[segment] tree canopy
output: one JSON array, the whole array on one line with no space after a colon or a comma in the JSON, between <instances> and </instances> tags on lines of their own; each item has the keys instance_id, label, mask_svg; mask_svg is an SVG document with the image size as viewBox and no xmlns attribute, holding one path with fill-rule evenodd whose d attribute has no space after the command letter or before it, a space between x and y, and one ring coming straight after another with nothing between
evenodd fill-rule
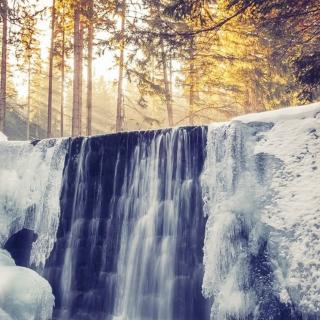
<instances>
[{"instance_id":1,"label":"tree canopy","mask_svg":"<svg viewBox=\"0 0 320 320\"><path fill-rule=\"evenodd\" d=\"M90 134L117 131L143 129L186 124L203 124L215 121L225 121L238 114L274 109L290 105L304 104L319 99L320 91L320 3L316 0L92 0L55 0L50 3L46 1L24 0L9 1L2 0L0 8L2 44L0 94L0 128L5 130L7 113L16 115L27 123L25 138L37 138L44 132L51 136Z\"/></svg>"}]
</instances>

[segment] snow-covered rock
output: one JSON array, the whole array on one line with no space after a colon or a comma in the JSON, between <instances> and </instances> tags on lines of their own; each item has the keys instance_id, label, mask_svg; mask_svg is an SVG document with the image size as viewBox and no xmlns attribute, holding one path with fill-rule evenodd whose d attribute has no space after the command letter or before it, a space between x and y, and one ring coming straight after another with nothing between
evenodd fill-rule
<instances>
[{"instance_id":1,"label":"snow-covered rock","mask_svg":"<svg viewBox=\"0 0 320 320\"><path fill-rule=\"evenodd\" d=\"M257 289L252 281L252 270L248 262L248 257L255 257L263 241L267 241L267 252L272 265L274 293L284 305L292 305L295 310L306 317L320 318L320 207L320 103L307 106L293 107L270 112L241 116L226 124L208 126L207 157L203 173L203 194L205 205L205 213L208 217L204 249L204 260L205 272L203 284L203 292L206 297L214 297L211 319L224 319L228 317L242 318L256 313L261 303Z\"/></svg>"},{"instance_id":2,"label":"snow-covered rock","mask_svg":"<svg viewBox=\"0 0 320 320\"><path fill-rule=\"evenodd\" d=\"M0 320L46 320L51 319L52 311L54 303L54 299L51 288L48 282L34 271L30 269L16 266L13 260L8 252L0 248Z\"/></svg>"},{"instance_id":3,"label":"snow-covered rock","mask_svg":"<svg viewBox=\"0 0 320 320\"><path fill-rule=\"evenodd\" d=\"M320 105L313 105L310 113L302 114L295 118L290 117L286 120L277 121L271 130L262 134L260 142L256 145L255 153L265 153L271 155L278 160L279 165L272 167L272 177L269 183L269 191L272 196L271 200L262 212L262 222L270 227L269 244L275 262L281 273L282 284L287 290L288 295L303 313L320 314L320 188Z\"/></svg>"},{"instance_id":4,"label":"snow-covered rock","mask_svg":"<svg viewBox=\"0 0 320 320\"><path fill-rule=\"evenodd\" d=\"M233 119L235 121L240 121L244 123L261 122L270 122L275 123L283 121L294 120L296 121L305 119L320 118L320 103L314 103L308 105L283 108L275 110L257 113L252 113L240 116Z\"/></svg>"}]
</instances>

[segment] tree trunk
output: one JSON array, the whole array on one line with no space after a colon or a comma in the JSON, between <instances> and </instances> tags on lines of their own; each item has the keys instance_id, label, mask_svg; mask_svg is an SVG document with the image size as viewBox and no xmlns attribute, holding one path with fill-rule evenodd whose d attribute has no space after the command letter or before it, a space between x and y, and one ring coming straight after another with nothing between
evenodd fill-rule
<instances>
[{"instance_id":1,"label":"tree trunk","mask_svg":"<svg viewBox=\"0 0 320 320\"><path fill-rule=\"evenodd\" d=\"M51 29L51 41L49 57L49 74L48 95L48 115L47 132L47 136L48 138L52 136L52 97L53 77L53 60L54 40L54 31L56 15L55 10L55 0L53 0L52 5Z\"/></svg>"},{"instance_id":2,"label":"tree trunk","mask_svg":"<svg viewBox=\"0 0 320 320\"><path fill-rule=\"evenodd\" d=\"M122 131L123 129L124 116L123 103L123 85L124 63L124 58L125 36L125 31L126 9L126 0L123 0L122 4L121 23L121 35L120 52L119 69L118 86L117 105L116 126L116 132Z\"/></svg>"},{"instance_id":3,"label":"tree trunk","mask_svg":"<svg viewBox=\"0 0 320 320\"><path fill-rule=\"evenodd\" d=\"M63 137L64 133L64 92L65 72L65 29L64 31L65 26L64 22L65 16L64 4L63 3L62 32L62 50L61 54L62 58L61 67L61 80L60 99L60 136Z\"/></svg>"},{"instance_id":4,"label":"tree trunk","mask_svg":"<svg viewBox=\"0 0 320 320\"><path fill-rule=\"evenodd\" d=\"M167 59L166 55L163 41L161 41L161 52L163 71L164 85L165 93L166 107L167 105L168 122L169 126L173 126L173 116L172 103L172 99L170 91L170 85L168 77L167 63Z\"/></svg>"},{"instance_id":5,"label":"tree trunk","mask_svg":"<svg viewBox=\"0 0 320 320\"><path fill-rule=\"evenodd\" d=\"M84 30L84 26L82 21L81 23L81 17L80 19L80 31L79 48L80 52L79 61L79 66L80 72L79 70L80 75L79 80L79 120L80 136L83 132L82 127L82 116L83 92L82 90L83 86L83 48Z\"/></svg>"},{"instance_id":6,"label":"tree trunk","mask_svg":"<svg viewBox=\"0 0 320 320\"><path fill-rule=\"evenodd\" d=\"M5 122L6 104L6 91L7 69L6 71L7 63L7 35L8 31L7 18L8 11L7 4L7 0L3 0L3 8L2 19L3 23L2 34L2 47L1 68L0 93L0 131L4 131Z\"/></svg>"},{"instance_id":7,"label":"tree trunk","mask_svg":"<svg viewBox=\"0 0 320 320\"><path fill-rule=\"evenodd\" d=\"M28 90L27 107L27 125L26 136L27 140L30 140L30 123L31 105L30 103L31 99L31 57L29 54L28 59Z\"/></svg>"},{"instance_id":8,"label":"tree trunk","mask_svg":"<svg viewBox=\"0 0 320 320\"><path fill-rule=\"evenodd\" d=\"M173 102L173 70L172 61L172 57L170 57L169 62L169 73L170 93L171 99Z\"/></svg>"},{"instance_id":9,"label":"tree trunk","mask_svg":"<svg viewBox=\"0 0 320 320\"><path fill-rule=\"evenodd\" d=\"M192 38L190 46L190 55L189 60L190 58L189 67L189 82L190 80L189 89L189 123L190 125L194 125L194 104L195 98L194 85L195 81L194 76L195 76L194 57L194 41Z\"/></svg>"},{"instance_id":10,"label":"tree trunk","mask_svg":"<svg viewBox=\"0 0 320 320\"><path fill-rule=\"evenodd\" d=\"M157 118L158 116L157 107L156 107L154 95L153 95L149 98L151 98L152 114L153 118ZM151 58L151 79L152 83L155 83L155 58L153 55Z\"/></svg>"},{"instance_id":11,"label":"tree trunk","mask_svg":"<svg viewBox=\"0 0 320 320\"><path fill-rule=\"evenodd\" d=\"M81 67L81 60L80 62L81 55L80 32L80 4L79 0L74 0L74 67L73 90L73 100L72 123L72 136L76 136L80 135L80 81L81 73L80 75Z\"/></svg>"},{"instance_id":12,"label":"tree trunk","mask_svg":"<svg viewBox=\"0 0 320 320\"><path fill-rule=\"evenodd\" d=\"M88 56L87 77L87 135L91 135L92 133L92 75L92 70L93 48L93 0L89 0L89 15L88 36Z\"/></svg>"}]
</instances>

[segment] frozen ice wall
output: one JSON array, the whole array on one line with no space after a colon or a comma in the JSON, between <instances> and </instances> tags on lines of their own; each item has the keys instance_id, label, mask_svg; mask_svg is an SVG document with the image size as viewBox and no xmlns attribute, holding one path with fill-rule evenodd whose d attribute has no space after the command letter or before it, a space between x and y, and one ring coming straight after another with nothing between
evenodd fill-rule
<instances>
[{"instance_id":1,"label":"frozen ice wall","mask_svg":"<svg viewBox=\"0 0 320 320\"><path fill-rule=\"evenodd\" d=\"M215 298L211 310L211 319L242 319L246 318L263 319L315 319L320 316L320 265L319 261L320 243L320 195L319 191L320 175L319 167L320 163L320 105L315 105L241 117L227 124L210 126L207 139L207 156L202 176L203 199L205 213L208 217L204 248L204 261L205 271L203 283L203 295Z\"/></svg>"},{"instance_id":2,"label":"frozen ice wall","mask_svg":"<svg viewBox=\"0 0 320 320\"><path fill-rule=\"evenodd\" d=\"M43 140L34 145L29 142L0 142L0 182L0 246L3 247L6 241L15 233L24 228L32 230L37 234L37 239L33 244L30 261L30 264L37 266L42 266L49 255L53 247L59 222L60 210L59 200L64 162L66 152L65 141L59 140Z\"/></svg>"},{"instance_id":3,"label":"frozen ice wall","mask_svg":"<svg viewBox=\"0 0 320 320\"><path fill-rule=\"evenodd\" d=\"M14 261L6 250L2 249L10 238L22 229L33 230L38 237L32 245L30 265L41 268L52 249L54 244L60 216L59 200L63 169L66 150L64 141L46 140L37 143L0 141L0 270L0 320L46 320L51 318L54 300L50 284L33 270L15 265Z\"/></svg>"},{"instance_id":4,"label":"frozen ice wall","mask_svg":"<svg viewBox=\"0 0 320 320\"><path fill-rule=\"evenodd\" d=\"M204 207L205 213L208 217L204 249L204 258L205 272L203 284L203 294L207 297L214 296L214 302L211 313L211 319L227 319L231 316L237 319L244 319L253 314L257 300L257 296L250 279L250 255L254 255L258 248L260 228L260 221L257 210L257 200L262 190L259 183L254 160L252 156L252 138L248 129L238 121L230 124L210 127L208 132L207 157L204 170L202 175Z\"/></svg>"}]
</instances>

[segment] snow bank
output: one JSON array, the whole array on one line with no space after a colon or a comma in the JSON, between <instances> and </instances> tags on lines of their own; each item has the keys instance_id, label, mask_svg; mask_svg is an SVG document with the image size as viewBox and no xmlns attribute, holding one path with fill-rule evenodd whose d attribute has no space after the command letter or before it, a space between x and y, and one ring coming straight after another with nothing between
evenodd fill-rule
<instances>
[{"instance_id":1,"label":"snow bank","mask_svg":"<svg viewBox=\"0 0 320 320\"><path fill-rule=\"evenodd\" d=\"M253 113L240 116L233 119L234 120L240 121L244 123L257 122L271 122L275 123L280 121L295 120L310 118L320 118L320 103L313 103L313 104L301 106L289 107L271 111L257 113Z\"/></svg>"},{"instance_id":2,"label":"snow bank","mask_svg":"<svg viewBox=\"0 0 320 320\"><path fill-rule=\"evenodd\" d=\"M51 318L54 301L51 288L48 282L31 269L16 266L10 255L7 251L0 249L0 320L34 320L39 319L43 320Z\"/></svg>"},{"instance_id":3,"label":"snow bank","mask_svg":"<svg viewBox=\"0 0 320 320\"><path fill-rule=\"evenodd\" d=\"M6 136L0 131L0 141L7 141L8 140Z\"/></svg>"},{"instance_id":4,"label":"snow bank","mask_svg":"<svg viewBox=\"0 0 320 320\"><path fill-rule=\"evenodd\" d=\"M9 238L9 237L23 228L27 228L32 230L39 236L33 244L30 263L39 266L43 265L52 250L56 237L60 212L59 199L66 148L64 140L43 140L34 146L29 142L0 142L0 182L0 247L2 247Z\"/></svg>"},{"instance_id":5,"label":"snow bank","mask_svg":"<svg viewBox=\"0 0 320 320\"><path fill-rule=\"evenodd\" d=\"M291 305L305 317L320 317L320 194L319 190L320 178L320 104L313 104L308 106L296 107L238 117L228 124L208 126L207 157L202 177L204 209L208 217L204 248L204 269L203 292L206 297L214 297L211 315L211 319L243 318L250 314L257 314L258 302L256 289L250 285L250 270L247 257L253 256L262 240L266 240L275 279L272 284L274 293L285 305Z\"/></svg>"},{"instance_id":6,"label":"snow bank","mask_svg":"<svg viewBox=\"0 0 320 320\"><path fill-rule=\"evenodd\" d=\"M270 228L269 245L283 286L288 292L282 292L283 300L290 299L304 313L320 315L320 198L319 186L320 182L320 103L315 103L310 105L283 109L275 111L249 115L237 118L244 122L265 121L275 123L269 132L261 133L260 139L255 148L255 154L264 153L272 156L279 161L279 165L269 168L272 172L272 177L269 183L269 189L272 199L262 212L262 222Z\"/></svg>"},{"instance_id":7,"label":"snow bank","mask_svg":"<svg viewBox=\"0 0 320 320\"><path fill-rule=\"evenodd\" d=\"M319 190L320 180L320 118L308 117L278 121L271 130L262 135L261 141L256 147L255 153L263 152L272 155L280 161L280 165L272 168L273 174L270 183L270 191L273 195L272 200L262 213L262 221L270 227L270 248L282 274L283 284L292 300L303 312L320 315L320 262L319 258L320 250L320 194ZM320 115L320 109L318 105L318 112Z\"/></svg>"}]
</instances>

